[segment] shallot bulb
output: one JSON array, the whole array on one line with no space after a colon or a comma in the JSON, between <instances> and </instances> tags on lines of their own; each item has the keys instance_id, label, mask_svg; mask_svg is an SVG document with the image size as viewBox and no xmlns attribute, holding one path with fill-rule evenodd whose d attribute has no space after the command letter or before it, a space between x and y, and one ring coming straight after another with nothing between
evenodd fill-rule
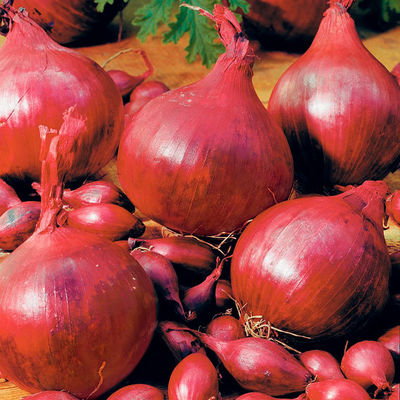
<instances>
[{"instance_id":1,"label":"shallot bulb","mask_svg":"<svg viewBox=\"0 0 400 400\"><path fill-rule=\"evenodd\" d=\"M221 340L227 341L240 339L245 337L244 329L240 321L232 316L228 315L223 315L215 318L208 324L206 332L209 335Z\"/></svg>"},{"instance_id":2,"label":"shallot bulb","mask_svg":"<svg viewBox=\"0 0 400 400\"><path fill-rule=\"evenodd\" d=\"M186 314L180 299L179 294L178 278L172 265L168 259L161 255L152 251L145 250L137 248L130 253L133 258L140 264L152 281L158 294L161 299L164 299L171 304L177 314L183 319L192 319L196 316L193 314Z\"/></svg>"},{"instance_id":3,"label":"shallot bulb","mask_svg":"<svg viewBox=\"0 0 400 400\"><path fill-rule=\"evenodd\" d=\"M258 97L252 84L253 66L255 56L234 14L219 4L215 4L214 15L199 11L214 20L221 40L228 51L220 56L212 71L199 82L164 93L144 105L124 131L118 154L118 173L122 187L129 198L148 217L172 229L197 235L211 235L236 230L260 212L277 202L287 199L291 191L293 179L292 157L285 137Z\"/></svg>"},{"instance_id":4,"label":"shallot bulb","mask_svg":"<svg viewBox=\"0 0 400 400\"><path fill-rule=\"evenodd\" d=\"M112 203L128 209L130 211L134 211L134 207L126 196L116 185L111 182L100 180L87 183L74 190L65 189L63 195L63 199L70 207L75 208L96 204L107 203Z\"/></svg>"},{"instance_id":5,"label":"shallot bulb","mask_svg":"<svg viewBox=\"0 0 400 400\"><path fill-rule=\"evenodd\" d=\"M400 63L395 66L395 67L392 71L392 73L395 77L399 85L400 85Z\"/></svg>"},{"instance_id":6,"label":"shallot bulb","mask_svg":"<svg viewBox=\"0 0 400 400\"><path fill-rule=\"evenodd\" d=\"M187 356L176 366L171 375L168 385L168 396L169 400L216 400L220 399L217 371L209 359L203 354L199 353L195 353Z\"/></svg>"},{"instance_id":7,"label":"shallot bulb","mask_svg":"<svg viewBox=\"0 0 400 400\"><path fill-rule=\"evenodd\" d=\"M287 201L272 207L255 218L246 228L240 237L233 253L231 269L231 281L234 298L243 306L243 315L260 316L274 327L316 340L341 337L362 328L375 315L383 309L388 297L389 276L391 267L389 255L383 234L384 201L389 187L383 182L367 182L336 196L306 197Z\"/></svg>"},{"instance_id":8,"label":"shallot bulb","mask_svg":"<svg viewBox=\"0 0 400 400\"><path fill-rule=\"evenodd\" d=\"M73 228L100 235L111 240L118 240L129 236L134 237L142 235L145 231L145 227L142 221L125 209L115 204L103 203L78 208L68 212L68 225Z\"/></svg>"},{"instance_id":9,"label":"shallot bulb","mask_svg":"<svg viewBox=\"0 0 400 400\"><path fill-rule=\"evenodd\" d=\"M31 392L47 390L64 390L79 398L96 398L117 384L133 370L149 346L156 324L156 301L153 285L143 269L127 252L103 237L66 226L57 226L57 217L62 209L63 171L74 163L74 156L69 153L60 155L65 137L42 127L42 211L36 231L2 262L0 273L0 368L2 375L23 389ZM68 131L71 122L68 118L63 129Z\"/></svg>"},{"instance_id":10,"label":"shallot bulb","mask_svg":"<svg viewBox=\"0 0 400 400\"><path fill-rule=\"evenodd\" d=\"M303 190L320 192L324 187L330 188L334 185L360 184L367 179L372 180L382 179L399 165L400 139L400 87L390 73L364 46L359 37L353 20L347 12L354 0L329 1L330 7L326 12L311 47L281 76L271 95L268 109L278 122L287 136L293 155L296 175Z\"/></svg>"},{"instance_id":11,"label":"shallot bulb","mask_svg":"<svg viewBox=\"0 0 400 400\"><path fill-rule=\"evenodd\" d=\"M194 238L177 236L175 237L168 237L144 240L140 239L129 239L129 241L131 248L138 246L147 248L166 257L173 264L178 267L194 272L205 275L209 274L211 272L216 261L216 256L211 247L208 245L199 241Z\"/></svg>"},{"instance_id":12,"label":"shallot bulb","mask_svg":"<svg viewBox=\"0 0 400 400\"><path fill-rule=\"evenodd\" d=\"M197 338L197 337L185 329L189 329L185 325L172 321L163 321L159 323L158 330L160 333L162 338L174 357L176 361L180 361L190 354L199 352L206 355L205 349Z\"/></svg>"},{"instance_id":13,"label":"shallot bulb","mask_svg":"<svg viewBox=\"0 0 400 400\"><path fill-rule=\"evenodd\" d=\"M236 400L278 400L278 398L270 396L271 395L264 394L260 392L251 392L244 394L236 398ZM297 397L296 400L301 400L306 398L302 396L304 395L300 395L300 397ZM279 399L282 400L286 400L280 397ZM288 400L290 399L285 399Z\"/></svg>"},{"instance_id":14,"label":"shallot bulb","mask_svg":"<svg viewBox=\"0 0 400 400\"><path fill-rule=\"evenodd\" d=\"M0 180L0 216L8 209L11 207L16 205L20 203L21 201L18 196L14 190L14 189L1 179Z\"/></svg>"},{"instance_id":15,"label":"shallot bulb","mask_svg":"<svg viewBox=\"0 0 400 400\"><path fill-rule=\"evenodd\" d=\"M395 368L393 359L388 349L382 343L374 341L361 341L349 348L344 355L341 364L341 368L347 378L356 382L364 388L367 389L373 386L377 387L376 393L388 389L393 380L395 372Z\"/></svg>"},{"instance_id":16,"label":"shallot bulb","mask_svg":"<svg viewBox=\"0 0 400 400\"><path fill-rule=\"evenodd\" d=\"M118 146L123 125L123 109L121 97L113 81L103 69L93 61L73 50L65 48L55 42L23 11L17 11L4 3L1 7L1 27L8 26L9 30L4 44L0 50L0 74L2 78L0 84L0 176L7 176L23 179L39 180L41 168L39 159L40 145L38 126L43 125L59 130L67 114L73 114L76 119L73 126L71 122L68 132L60 130L60 135L65 136L63 154L70 153L74 155L74 161L69 169L65 171L65 180L69 181L95 174L111 160Z\"/></svg>"},{"instance_id":17,"label":"shallot bulb","mask_svg":"<svg viewBox=\"0 0 400 400\"><path fill-rule=\"evenodd\" d=\"M319 350L311 350L301 353L298 357L302 364L315 376L317 381L322 381L330 379L344 379L344 375L341 371L340 366L337 360L329 353L325 351Z\"/></svg>"},{"instance_id":18,"label":"shallot bulb","mask_svg":"<svg viewBox=\"0 0 400 400\"><path fill-rule=\"evenodd\" d=\"M199 338L204 345L214 351L225 367L242 388L249 390L257 391L274 396L279 396L303 391L312 379L311 373L304 368L285 348L274 342L264 339L252 337L229 341L224 341L200 332L190 330L192 333Z\"/></svg>"},{"instance_id":19,"label":"shallot bulb","mask_svg":"<svg viewBox=\"0 0 400 400\"><path fill-rule=\"evenodd\" d=\"M115 392L110 396L109 396L107 400L164 400L164 395L161 390L153 386L145 384L134 384L132 385L125 386Z\"/></svg>"},{"instance_id":20,"label":"shallot bulb","mask_svg":"<svg viewBox=\"0 0 400 400\"><path fill-rule=\"evenodd\" d=\"M36 393L32 395L24 397L25 400L78 400L76 397L62 391L45 391L37 393Z\"/></svg>"},{"instance_id":21,"label":"shallot bulb","mask_svg":"<svg viewBox=\"0 0 400 400\"><path fill-rule=\"evenodd\" d=\"M312 383L306 387L306 400L367 400L371 400L371 399L367 392L360 385L355 382L351 380L343 379L335 379Z\"/></svg>"},{"instance_id":22,"label":"shallot bulb","mask_svg":"<svg viewBox=\"0 0 400 400\"><path fill-rule=\"evenodd\" d=\"M216 307L222 309L226 309L233 306L234 304L232 290L230 282L224 279L219 279L216 285L215 293L216 301Z\"/></svg>"},{"instance_id":23,"label":"shallot bulb","mask_svg":"<svg viewBox=\"0 0 400 400\"><path fill-rule=\"evenodd\" d=\"M29 237L31 236L34 231L40 215L41 207L40 202L32 201L27 201L25 202L20 202L10 208L0 216L0 248L3 250L11 251L15 249Z\"/></svg>"},{"instance_id":24,"label":"shallot bulb","mask_svg":"<svg viewBox=\"0 0 400 400\"><path fill-rule=\"evenodd\" d=\"M378 342L382 343L391 353L394 359L396 359L400 361L400 325L398 325L386 331L383 335L378 338Z\"/></svg>"}]
</instances>

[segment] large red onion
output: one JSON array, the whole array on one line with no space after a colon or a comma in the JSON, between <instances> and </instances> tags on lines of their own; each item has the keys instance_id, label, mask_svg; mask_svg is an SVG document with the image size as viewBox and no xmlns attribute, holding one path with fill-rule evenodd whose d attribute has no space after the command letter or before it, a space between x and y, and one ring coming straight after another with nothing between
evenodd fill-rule
<instances>
[{"instance_id":1,"label":"large red onion","mask_svg":"<svg viewBox=\"0 0 400 400\"><path fill-rule=\"evenodd\" d=\"M217 371L209 359L203 354L199 353L195 353L187 356L176 366L171 375L168 385L168 396L169 400L219 400L219 388Z\"/></svg>"},{"instance_id":2,"label":"large red onion","mask_svg":"<svg viewBox=\"0 0 400 400\"><path fill-rule=\"evenodd\" d=\"M0 180L0 216L8 209L13 206L20 203L21 201L18 196L14 190L14 189L1 179Z\"/></svg>"},{"instance_id":3,"label":"large red onion","mask_svg":"<svg viewBox=\"0 0 400 400\"><path fill-rule=\"evenodd\" d=\"M65 392L59 391L45 391L37 393L36 393L32 395L24 397L25 400L79 400L74 396L73 396Z\"/></svg>"},{"instance_id":4,"label":"large red onion","mask_svg":"<svg viewBox=\"0 0 400 400\"><path fill-rule=\"evenodd\" d=\"M69 392L79 398L97 397L118 383L134 369L149 345L156 323L156 305L153 285L142 268L127 252L102 237L69 227L57 226L57 216L62 208L62 189L61 178L65 169L73 164L75 158L70 154L57 155L64 146L56 140L63 140L62 134L52 138L54 131L42 129L42 134L45 138L42 153L43 160L42 185L42 213L35 233L2 262L0 274L0 370L2 375L23 389L31 392L43 390L61 390ZM68 130L69 118L63 127Z\"/></svg>"},{"instance_id":5,"label":"large red onion","mask_svg":"<svg viewBox=\"0 0 400 400\"><path fill-rule=\"evenodd\" d=\"M306 389L306 400L371 400L371 399L367 392L358 384L350 380L344 379L335 379L333 380L328 380L320 382L316 382L309 385Z\"/></svg>"},{"instance_id":6,"label":"large red onion","mask_svg":"<svg viewBox=\"0 0 400 400\"><path fill-rule=\"evenodd\" d=\"M149 102L135 115L135 119L125 130L118 153L118 171L121 184L126 194L145 215L170 228L199 235L209 235L232 231L241 227L245 222L276 202L286 199L291 191L293 175L291 155L284 136L257 96L252 83L254 53L243 33L233 13L217 3L213 15L206 14L215 21L220 37L228 51L220 56L213 70L199 82L164 93Z\"/></svg>"},{"instance_id":7,"label":"large red onion","mask_svg":"<svg viewBox=\"0 0 400 400\"><path fill-rule=\"evenodd\" d=\"M40 202L32 201L28 201L24 202L20 202L9 209L0 216L0 249L10 251L15 249L29 237L31 236L34 231L39 218L41 209Z\"/></svg>"},{"instance_id":8,"label":"large red onion","mask_svg":"<svg viewBox=\"0 0 400 400\"><path fill-rule=\"evenodd\" d=\"M325 351L319 350L309 350L298 355L299 359L304 366L316 377L316 381L321 381L331 379L344 379L344 376L340 369L340 366L337 360L329 353Z\"/></svg>"},{"instance_id":9,"label":"large red onion","mask_svg":"<svg viewBox=\"0 0 400 400\"><path fill-rule=\"evenodd\" d=\"M249 0L250 5L250 9L249 13L245 15L246 28L259 40L268 48L275 47L281 48L284 47L296 48L297 51L301 51L305 45L310 43L317 30L323 16L323 12L326 8L327 0Z\"/></svg>"},{"instance_id":10,"label":"large red onion","mask_svg":"<svg viewBox=\"0 0 400 400\"><path fill-rule=\"evenodd\" d=\"M125 386L115 392L110 396L109 396L107 400L164 400L164 396L161 390L155 387L145 384L134 384L132 385Z\"/></svg>"},{"instance_id":11,"label":"large red onion","mask_svg":"<svg viewBox=\"0 0 400 400\"><path fill-rule=\"evenodd\" d=\"M390 396L389 395L389 400L400 400L400 385L398 384L397 384L392 387L392 392Z\"/></svg>"},{"instance_id":12,"label":"large red onion","mask_svg":"<svg viewBox=\"0 0 400 400\"><path fill-rule=\"evenodd\" d=\"M191 330L192 333L199 338L204 345L214 351L222 362L227 370L233 377L244 389L262 392L263 393L278 396L303 391L307 385L312 379L312 375L284 348L277 343L264 339L252 337L229 341L224 341L203 333Z\"/></svg>"},{"instance_id":13,"label":"large red onion","mask_svg":"<svg viewBox=\"0 0 400 400\"><path fill-rule=\"evenodd\" d=\"M22 7L26 8L32 18L44 27L52 26L50 35L53 39L60 43L66 44L86 37L90 34L103 27L111 21L119 11L123 9L127 2L123 0L114 0L111 4L107 3L103 12L97 12L97 3L93 0L15 0L14 7Z\"/></svg>"},{"instance_id":14,"label":"large red onion","mask_svg":"<svg viewBox=\"0 0 400 400\"><path fill-rule=\"evenodd\" d=\"M61 129L59 134L68 138L64 143L63 153L73 153L75 158L72 167L65 172L67 181L96 173L101 168L112 158L118 145L123 124L123 110L121 97L115 85L107 73L93 61L78 53L57 44L32 20L25 13L3 5L1 9L1 20L9 29L6 40L0 51L0 74L2 78L0 84L0 121L0 175L21 178L40 179L40 165L39 158L40 142L38 125L45 125L53 129L59 129L63 121L63 113L67 109L76 116L75 126L70 123L68 132Z\"/></svg>"},{"instance_id":15,"label":"large red onion","mask_svg":"<svg viewBox=\"0 0 400 400\"><path fill-rule=\"evenodd\" d=\"M306 190L320 191L322 185L329 187L333 185L360 184L367 179L381 179L398 166L400 149L400 87L387 69L369 53L360 40L353 21L346 10L355 0L339 0L331 2L310 49L292 65L280 78L274 89L269 102L269 110L284 130L292 150L295 164L295 173Z\"/></svg>"},{"instance_id":16,"label":"large red onion","mask_svg":"<svg viewBox=\"0 0 400 400\"><path fill-rule=\"evenodd\" d=\"M395 372L395 367L393 359L388 349L380 342L366 340L356 343L347 350L342 359L341 368L347 378L357 383L366 389L374 386L378 387L376 393L383 390L388 390L393 380Z\"/></svg>"},{"instance_id":17,"label":"large red onion","mask_svg":"<svg viewBox=\"0 0 400 400\"><path fill-rule=\"evenodd\" d=\"M316 339L326 339L345 335L363 327L374 314L383 309L387 299L390 268L390 260L383 234L382 223L384 212L384 199L388 189L386 183L369 181L340 195L328 197L304 197L279 204L267 210L250 223L239 239L233 254L231 270L231 280L234 297L243 307L243 313L252 316L261 316L276 328Z\"/></svg>"}]
</instances>

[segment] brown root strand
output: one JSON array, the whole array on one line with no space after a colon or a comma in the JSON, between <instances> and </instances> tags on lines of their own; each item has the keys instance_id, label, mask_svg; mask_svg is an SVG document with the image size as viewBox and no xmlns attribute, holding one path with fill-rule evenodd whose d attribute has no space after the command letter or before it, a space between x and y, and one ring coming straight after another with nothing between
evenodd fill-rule
<instances>
[{"instance_id":1,"label":"brown root strand","mask_svg":"<svg viewBox=\"0 0 400 400\"><path fill-rule=\"evenodd\" d=\"M100 388L104 381L103 375L103 371L104 371L106 365L106 361L103 361L100 367L99 368L98 373L99 377L99 381L97 385L94 389L88 396L86 399L87 400L97 392Z\"/></svg>"}]
</instances>

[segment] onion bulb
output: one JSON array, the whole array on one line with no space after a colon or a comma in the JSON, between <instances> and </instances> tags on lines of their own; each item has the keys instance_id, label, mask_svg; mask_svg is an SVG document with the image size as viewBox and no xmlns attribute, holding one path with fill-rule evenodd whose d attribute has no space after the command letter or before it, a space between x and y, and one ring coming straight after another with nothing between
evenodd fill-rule
<instances>
[{"instance_id":1,"label":"onion bulb","mask_svg":"<svg viewBox=\"0 0 400 400\"><path fill-rule=\"evenodd\" d=\"M232 231L241 227L245 222L273 204L286 199L290 194L293 178L292 159L286 139L257 96L252 84L253 66L255 55L233 13L223 6L215 4L214 15L201 11L215 22L221 40L228 51L220 56L213 70L201 80L193 84L163 93L144 105L124 131L118 154L118 173L122 187L129 198L148 217L172 229L199 235L210 235Z\"/></svg>"}]
</instances>

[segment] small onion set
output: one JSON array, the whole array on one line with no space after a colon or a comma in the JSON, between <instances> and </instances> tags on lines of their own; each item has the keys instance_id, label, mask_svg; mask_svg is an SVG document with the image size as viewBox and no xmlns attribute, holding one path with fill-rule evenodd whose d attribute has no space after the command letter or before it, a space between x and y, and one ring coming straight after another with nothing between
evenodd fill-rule
<instances>
[{"instance_id":1,"label":"small onion set","mask_svg":"<svg viewBox=\"0 0 400 400\"><path fill-rule=\"evenodd\" d=\"M31 400L227 400L289 400L399 400L400 357L399 296L399 252L389 253L383 229L400 223L400 190L391 192L382 178L399 163L400 90L395 78L396 69L390 74L363 46L347 11L354 0L331 0L323 17L325 2L250 0L255 7L247 18L259 18L256 6L282 11L274 23L295 19L292 35L309 36L323 19L310 49L286 71L275 87L267 111L251 84L256 55L235 16L227 7L217 4L212 12L188 6L214 23L225 50L208 76L190 85L170 90L162 81L144 81L154 72L144 50L132 50L142 55L148 70L136 77L116 69L106 72L94 62L57 44L22 10L15 10L7 0L0 5L0 31L8 37L0 52L0 131L0 180L0 375L28 392ZM119 149L115 162L120 183L102 169ZM283 11L294 3L304 9L300 19ZM54 35L60 26L54 20Z\"/></svg>"}]
</instances>

